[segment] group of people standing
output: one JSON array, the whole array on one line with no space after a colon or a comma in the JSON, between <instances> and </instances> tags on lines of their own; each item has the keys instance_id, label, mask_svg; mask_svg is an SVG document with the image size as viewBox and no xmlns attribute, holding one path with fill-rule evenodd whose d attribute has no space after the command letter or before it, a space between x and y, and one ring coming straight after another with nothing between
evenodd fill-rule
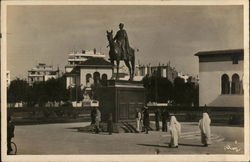
<instances>
[{"instance_id":1,"label":"group of people standing","mask_svg":"<svg viewBox=\"0 0 250 162\"><path fill-rule=\"evenodd\" d=\"M149 118L149 114L148 107L144 106L144 108L142 112L138 109L137 108L136 117L136 128L138 132L146 131L145 132L147 135L148 133L150 120ZM159 131L160 129L160 125L159 123L161 119L162 123L162 130L163 132L167 132L168 131L167 122L168 121L170 116L168 110L167 112L164 108L161 113L159 109L158 109L154 112L155 116L154 115L155 119L156 131Z\"/></svg>"},{"instance_id":2,"label":"group of people standing","mask_svg":"<svg viewBox=\"0 0 250 162\"><path fill-rule=\"evenodd\" d=\"M96 107L92 109L91 112L91 120L92 132L97 134L99 133L101 128L100 127L101 117L101 113L98 107ZM107 129L110 135L112 134L113 130L113 117L112 113L109 113L107 124Z\"/></svg>"},{"instance_id":3,"label":"group of people standing","mask_svg":"<svg viewBox=\"0 0 250 162\"><path fill-rule=\"evenodd\" d=\"M145 106L142 112L138 109L136 109L136 128L137 132L140 132L145 131L146 134L148 134L149 127L150 125L149 112L147 107Z\"/></svg>"},{"instance_id":4,"label":"group of people standing","mask_svg":"<svg viewBox=\"0 0 250 162\"><path fill-rule=\"evenodd\" d=\"M178 121L175 115L170 115L168 111L164 109L160 112L158 108L154 113L156 131L160 131L160 125L159 123L161 119L162 123L162 130L163 132L167 132L169 130L171 136L169 146L170 147L178 148L178 142L181 135L181 125ZM199 122L198 126L201 132L201 140L202 144L206 147L210 144L211 144L211 132L210 128L211 120L207 112L204 112L202 117L199 121ZM145 132L147 135L150 128L150 117L148 107L144 106L144 108L142 112L138 109L137 108L136 115L136 129L138 133L141 132ZM91 112L91 125L93 125L93 131L94 133L98 133L100 132L100 128L101 114L100 110L96 107ZM113 117L111 112L109 116L107 124L107 129L110 135L113 131Z\"/></svg>"},{"instance_id":5,"label":"group of people standing","mask_svg":"<svg viewBox=\"0 0 250 162\"><path fill-rule=\"evenodd\" d=\"M162 121L162 130L163 132L167 132L169 128L169 131L171 136L170 140L169 147L178 148L178 142L181 135L181 125L178 121L174 115L170 115L169 112L164 109L160 112L159 108L154 112L156 132L160 130L160 118ZM211 144L211 132L210 128L211 120L207 112L203 112L203 117L199 120L199 124L198 125L201 132L201 140L202 144L206 147L210 144ZM136 128L138 132L143 132L144 130L147 135L150 128L149 111L146 105L141 113L138 108L136 114ZM169 124L168 126L168 122L169 120Z\"/></svg>"}]
</instances>

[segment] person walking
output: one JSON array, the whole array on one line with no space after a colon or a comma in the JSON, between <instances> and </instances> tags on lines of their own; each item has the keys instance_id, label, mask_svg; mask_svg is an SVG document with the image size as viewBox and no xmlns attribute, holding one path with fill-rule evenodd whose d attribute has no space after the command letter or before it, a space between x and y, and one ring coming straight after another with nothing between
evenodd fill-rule
<instances>
[{"instance_id":1,"label":"person walking","mask_svg":"<svg viewBox=\"0 0 250 162\"><path fill-rule=\"evenodd\" d=\"M149 116L148 107L144 106L143 117L143 123L144 129L146 134L148 134L149 124Z\"/></svg>"},{"instance_id":2,"label":"person walking","mask_svg":"<svg viewBox=\"0 0 250 162\"><path fill-rule=\"evenodd\" d=\"M154 113L155 115L155 121L156 131L159 131L159 127L160 115L159 109L156 109Z\"/></svg>"},{"instance_id":3,"label":"person walking","mask_svg":"<svg viewBox=\"0 0 250 162\"><path fill-rule=\"evenodd\" d=\"M141 125L142 115L139 109L137 109L136 116L136 128L137 132L141 132Z\"/></svg>"},{"instance_id":4,"label":"person walking","mask_svg":"<svg viewBox=\"0 0 250 162\"><path fill-rule=\"evenodd\" d=\"M98 134L100 130L100 124L101 118L101 114L100 110L96 107L96 111L95 124L95 133L97 133Z\"/></svg>"},{"instance_id":5,"label":"person walking","mask_svg":"<svg viewBox=\"0 0 250 162\"><path fill-rule=\"evenodd\" d=\"M167 110L163 109L161 114L162 120L162 132L168 131L167 130L167 118L166 111Z\"/></svg>"},{"instance_id":6,"label":"person walking","mask_svg":"<svg viewBox=\"0 0 250 162\"><path fill-rule=\"evenodd\" d=\"M171 138L170 137L170 142L169 147L179 148L178 147L178 140L180 136L181 132L181 126L179 122L177 120L175 116L171 116L170 121L170 126L169 126Z\"/></svg>"},{"instance_id":7,"label":"person walking","mask_svg":"<svg viewBox=\"0 0 250 162\"><path fill-rule=\"evenodd\" d=\"M113 131L113 116L111 112L109 115L108 121L107 128L107 129L109 133L109 135L112 135Z\"/></svg>"},{"instance_id":8,"label":"person walking","mask_svg":"<svg viewBox=\"0 0 250 162\"><path fill-rule=\"evenodd\" d=\"M166 119L166 124L165 131L168 132L168 122L170 122L170 115L168 111L166 109L165 113Z\"/></svg>"},{"instance_id":9,"label":"person walking","mask_svg":"<svg viewBox=\"0 0 250 162\"><path fill-rule=\"evenodd\" d=\"M95 123L96 113L96 109L94 108L92 108L91 113L91 128L94 133L95 130Z\"/></svg>"},{"instance_id":10,"label":"person walking","mask_svg":"<svg viewBox=\"0 0 250 162\"><path fill-rule=\"evenodd\" d=\"M199 126L201 133L201 142L204 146L205 147L209 147L207 146L211 144L211 130L210 128L211 120L207 112L204 112L203 115L202 119L199 120Z\"/></svg>"},{"instance_id":11,"label":"person walking","mask_svg":"<svg viewBox=\"0 0 250 162\"><path fill-rule=\"evenodd\" d=\"M12 121L10 116L8 116L7 119L7 154L9 155L10 154L12 150L11 145L11 141L14 136L14 131L15 127Z\"/></svg>"}]
</instances>

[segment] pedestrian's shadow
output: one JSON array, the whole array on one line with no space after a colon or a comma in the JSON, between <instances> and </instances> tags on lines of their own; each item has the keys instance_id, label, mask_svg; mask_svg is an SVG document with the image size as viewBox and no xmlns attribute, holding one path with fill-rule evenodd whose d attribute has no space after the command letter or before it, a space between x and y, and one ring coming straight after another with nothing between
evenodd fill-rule
<instances>
[{"instance_id":1,"label":"pedestrian's shadow","mask_svg":"<svg viewBox=\"0 0 250 162\"><path fill-rule=\"evenodd\" d=\"M185 146L198 147L203 147L203 145L193 144L186 144L180 143L177 145L181 146Z\"/></svg>"},{"instance_id":2,"label":"pedestrian's shadow","mask_svg":"<svg viewBox=\"0 0 250 162\"><path fill-rule=\"evenodd\" d=\"M79 128L83 128L81 127L71 127L67 128L64 129L77 129L78 131Z\"/></svg>"},{"instance_id":3,"label":"pedestrian's shadow","mask_svg":"<svg viewBox=\"0 0 250 162\"><path fill-rule=\"evenodd\" d=\"M92 126L87 126L83 127L74 127L64 128L67 129L76 130L73 132L87 133L92 133L93 131L91 130L93 130Z\"/></svg>"},{"instance_id":4,"label":"pedestrian's shadow","mask_svg":"<svg viewBox=\"0 0 250 162\"><path fill-rule=\"evenodd\" d=\"M166 148L169 146L167 145L161 145L147 144L138 144L136 145L145 146L157 147L161 147Z\"/></svg>"}]
</instances>

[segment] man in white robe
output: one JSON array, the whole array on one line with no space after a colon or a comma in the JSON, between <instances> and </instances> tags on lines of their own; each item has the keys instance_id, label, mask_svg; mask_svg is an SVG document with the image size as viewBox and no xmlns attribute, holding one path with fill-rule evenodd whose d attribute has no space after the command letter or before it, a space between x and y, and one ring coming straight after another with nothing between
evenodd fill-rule
<instances>
[{"instance_id":1,"label":"man in white robe","mask_svg":"<svg viewBox=\"0 0 250 162\"><path fill-rule=\"evenodd\" d=\"M180 136L181 132L181 126L179 122L177 120L175 116L171 116L170 120L169 131L170 129L171 138L169 146L170 147L178 148L178 140Z\"/></svg>"},{"instance_id":2,"label":"man in white robe","mask_svg":"<svg viewBox=\"0 0 250 162\"><path fill-rule=\"evenodd\" d=\"M203 112L203 117L204 118L200 119L199 123L199 127L201 131L201 140L202 144L206 147L210 144L211 144L211 128L210 130L211 119L210 119L208 114L205 112L204 114Z\"/></svg>"}]
</instances>

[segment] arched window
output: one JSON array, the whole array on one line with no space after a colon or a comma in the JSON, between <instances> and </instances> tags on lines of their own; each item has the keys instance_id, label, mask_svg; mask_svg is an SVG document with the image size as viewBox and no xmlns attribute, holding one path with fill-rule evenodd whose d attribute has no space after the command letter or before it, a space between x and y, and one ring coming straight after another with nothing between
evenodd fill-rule
<instances>
[{"instance_id":1,"label":"arched window","mask_svg":"<svg viewBox=\"0 0 250 162\"><path fill-rule=\"evenodd\" d=\"M107 86L107 74L103 74L101 80L102 78L102 84L103 86Z\"/></svg>"},{"instance_id":2,"label":"arched window","mask_svg":"<svg viewBox=\"0 0 250 162\"><path fill-rule=\"evenodd\" d=\"M90 82L90 78L92 78L91 74L87 73L89 74L86 74L86 85Z\"/></svg>"},{"instance_id":3,"label":"arched window","mask_svg":"<svg viewBox=\"0 0 250 162\"><path fill-rule=\"evenodd\" d=\"M233 94L240 94L240 84L239 75L238 74L234 74L232 77L231 92Z\"/></svg>"},{"instance_id":4,"label":"arched window","mask_svg":"<svg viewBox=\"0 0 250 162\"><path fill-rule=\"evenodd\" d=\"M94 84L96 84L100 83L100 73L99 72L95 72L93 76L94 80Z\"/></svg>"},{"instance_id":5,"label":"arched window","mask_svg":"<svg viewBox=\"0 0 250 162\"><path fill-rule=\"evenodd\" d=\"M221 93L224 94L229 94L230 90L230 85L229 78L227 74L223 74L221 78Z\"/></svg>"}]
</instances>

